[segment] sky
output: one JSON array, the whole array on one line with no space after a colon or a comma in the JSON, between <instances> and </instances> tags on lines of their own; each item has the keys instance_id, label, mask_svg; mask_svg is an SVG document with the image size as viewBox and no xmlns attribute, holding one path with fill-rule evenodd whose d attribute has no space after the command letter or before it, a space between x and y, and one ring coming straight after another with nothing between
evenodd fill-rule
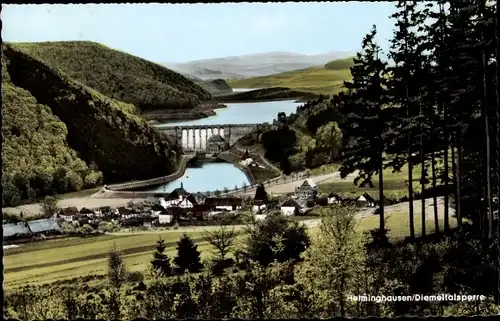
<instances>
[{"instance_id":1,"label":"sky","mask_svg":"<svg viewBox=\"0 0 500 321\"><path fill-rule=\"evenodd\" d=\"M334 51L356 51L360 49L362 40L373 24L377 25L378 33L377 41L384 51L388 49L388 40L392 37L394 21L388 17L396 10L394 2L357 2L291 3L237 3L215 4L83 4L62 5L54 4L32 5L2 5L2 39L8 42L27 42L83 40L98 42L110 47L156 62L180 62L276 51L310 54Z\"/></svg>"}]
</instances>

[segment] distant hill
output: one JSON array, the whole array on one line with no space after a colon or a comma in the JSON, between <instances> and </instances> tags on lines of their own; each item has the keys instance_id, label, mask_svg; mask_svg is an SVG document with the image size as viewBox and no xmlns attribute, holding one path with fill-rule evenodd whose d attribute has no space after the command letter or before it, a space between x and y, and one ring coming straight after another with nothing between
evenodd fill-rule
<instances>
[{"instance_id":1,"label":"distant hill","mask_svg":"<svg viewBox=\"0 0 500 321\"><path fill-rule=\"evenodd\" d=\"M148 109L165 108L176 109L193 108L202 100L211 99L211 94L185 77L160 65L120 51L112 49L100 44L86 41L69 42L15 43L13 47L20 49L39 60L87 86L111 98L134 105L140 109Z\"/></svg>"},{"instance_id":2,"label":"distant hill","mask_svg":"<svg viewBox=\"0 0 500 321\"><path fill-rule=\"evenodd\" d=\"M180 152L178 144L166 138L140 118L132 114L134 106L108 97L61 72L45 63L38 59L40 52L24 51L18 47L30 47L2 44L2 133L3 137L2 154L2 206L15 206L21 201L50 194L71 192L105 183L155 177L172 173L177 169ZM97 67L83 67L79 78L91 82L87 77L87 71ZM193 89L200 93L205 92L194 84ZM102 73L98 72L96 78L103 80ZM109 69L100 61L100 68ZM142 79L148 79L149 75L141 75ZM112 81L121 84L116 78Z\"/></svg>"},{"instance_id":3,"label":"distant hill","mask_svg":"<svg viewBox=\"0 0 500 321\"><path fill-rule=\"evenodd\" d=\"M309 55L285 52L275 52L220 58L201 60L182 63L161 63L165 66L182 74L206 80L218 78L227 79L239 79L252 77L265 76L295 70L308 68L313 66L324 65L330 61L341 58L350 57L354 53L345 51Z\"/></svg>"},{"instance_id":4,"label":"distant hill","mask_svg":"<svg viewBox=\"0 0 500 321\"><path fill-rule=\"evenodd\" d=\"M351 76L349 67L353 64L352 57L330 61L324 65L286 72L260 77L255 77L238 80L229 80L228 83L232 88L260 88L283 87L319 94L331 94L342 90L344 80L350 80Z\"/></svg>"},{"instance_id":5,"label":"distant hill","mask_svg":"<svg viewBox=\"0 0 500 321\"><path fill-rule=\"evenodd\" d=\"M193 81L208 92L214 96L218 96L224 94L229 94L233 92L232 88L231 88L225 80L221 79L215 79L213 80L193 80Z\"/></svg>"}]
</instances>

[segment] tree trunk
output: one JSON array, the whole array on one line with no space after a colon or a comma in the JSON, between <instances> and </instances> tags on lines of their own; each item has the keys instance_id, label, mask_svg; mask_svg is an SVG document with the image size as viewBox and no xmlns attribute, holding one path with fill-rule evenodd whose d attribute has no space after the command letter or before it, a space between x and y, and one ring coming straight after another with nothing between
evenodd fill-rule
<instances>
[{"instance_id":1,"label":"tree trunk","mask_svg":"<svg viewBox=\"0 0 500 321\"><path fill-rule=\"evenodd\" d=\"M425 188L425 181L426 173L425 164L424 145L424 141L423 137L424 135L422 123L422 119L421 121L420 128L420 140L421 172L420 182L421 186L421 218L422 232L422 236L426 236L426 224L425 205L425 201L426 201L424 196ZM420 106L420 115L422 115L422 106Z\"/></svg>"},{"instance_id":2,"label":"tree trunk","mask_svg":"<svg viewBox=\"0 0 500 321\"><path fill-rule=\"evenodd\" d=\"M413 168L412 161L412 157L411 152L412 154L411 145L411 134L408 134L408 187L409 209L410 231L410 237L413 238L415 237L414 217L413 190L413 174L412 172Z\"/></svg>"},{"instance_id":3,"label":"tree trunk","mask_svg":"<svg viewBox=\"0 0 500 321\"><path fill-rule=\"evenodd\" d=\"M384 180L383 175L383 153L381 150L379 157L379 203L380 201L379 209L380 207L379 225L380 235L381 237L385 235L385 227L384 198L384 189L383 184Z\"/></svg>"},{"instance_id":4,"label":"tree trunk","mask_svg":"<svg viewBox=\"0 0 500 321\"><path fill-rule=\"evenodd\" d=\"M486 211L488 219L488 238L493 240L493 214L491 200L491 169L490 132L487 99L487 87L486 64L486 54L484 48L482 50L482 68L483 80L482 84L483 96L481 100L483 112L484 125L485 129L485 140L486 174L485 172L486 178L486 200L485 198ZM484 40L484 35L485 34L481 33L481 39Z\"/></svg>"},{"instance_id":5,"label":"tree trunk","mask_svg":"<svg viewBox=\"0 0 500 321\"><path fill-rule=\"evenodd\" d=\"M431 162L432 178L433 196L433 200L434 220L435 232L439 234L439 223L438 208L437 204L436 187L436 171L435 162L436 164L435 155L435 151L433 150L431 154Z\"/></svg>"},{"instance_id":6,"label":"tree trunk","mask_svg":"<svg viewBox=\"0 0 500 321\"><path fill-rule=\"evenodd\" d=\"M456 160L454 157L454 165L456 161L455 179L456 189L456 199L455 203L456 209L457 222L459 229L462 225L461 200L461 175L462 157L461 134L459 131L457 134L456 147L457 151L456 152Z\"/></svg>"},{"instance_id":7,"label":"tree trunk","mask_svg":"<svg viewBox=\"0 0 500 321\"><path fill-rule=\"evenodd\" d=\"M455 152L456 144L456 134L453 134L453 137L451 145L451 152L452 172L452 177L453 181L452 185L454 188L453 192L453 196L455 200L455 212L456 211L458 199L458 194L457 190L458 186L457 181L457 173L456 154L456 150Z\"/></svg>"},{"instance_id":8,"label":"tree trunk","mask_svg":"<svg viewBox=\"0 0 500 321\"><path fill-rule=\"evenodd\" d=\"M443 176L444 190L444 230L445 232L449 231L449 193L448 189L449 173L449 162L448 157L449 141L449 137L446 120L447 120L446 110L444 102L442 103L443 111L443 118L445 121L443 122L445 127L444 130L445 143L444 150L444 172Z\"/></svg>"}]
</instances>

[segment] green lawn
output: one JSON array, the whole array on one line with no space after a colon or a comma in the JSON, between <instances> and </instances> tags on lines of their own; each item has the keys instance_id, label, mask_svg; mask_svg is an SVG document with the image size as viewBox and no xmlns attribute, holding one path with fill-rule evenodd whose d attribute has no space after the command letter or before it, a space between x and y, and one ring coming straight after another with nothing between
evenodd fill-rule
<instances>
[{"instance_id":1,"label":"green lawn","mask_svg":"<svg viewBox=\"0 0 500 321\"><path fill-rule=\"evenodd\" d=\"M5 250L4 259L4 277L5 287L14 287L29 283L42 283L65 279L69 279L90 274L105 274L107 267L107 254L114 244L123 252L126 264L130 271L144 271L155 250L155 244L160 235L167 242L167 254L172 257L176 253L175 244L183 232L177 231L160 231L156 233L113 236L109 235L85 238L73 238L54 240L29 244L23 244L18 248ZM202 230L198 231L187 233L196 241L203 256L210 255L211 247L202 240Z\"/></svg>"},{"instance_id":2,"label":"green lawn","mask_svg":"<svg viewBox=\"0 0 500 321\"><path fill-rule=\"evenodd\" d=\"M388 235L391 241L396 241L401 240L410 235L409 228L409 217L407 211L401 211L386 214L386 227L389 231ZM365 217L360 219L358 227L363 231L367 231L375 229L379 227L379 215ZM426 232L427 234L435 232L433 213L427 213L426 218ZM422 231L421 226L421 213L414 213L414 224L416 236L420 236ZM456 217L450 216L449 220L450 228L455 228L457 225ZM311 228L310 232L313 236L319 231L319 227ZM441 231L444 224L444 219L439 219L439 227Z\"/></svg>"},{"instance_id":3,"label":"green lawn","mask_svg":"<svg viewBox=\"0 0 500 321\"><path fill-rule=\"evenodd\" d=\"M285 72L268 76L256 77L238 80L228 80L228 84L233 88L258 88L283 87L310 92L318 94L331 94L341 91L344 80L351 80L350 69L328 69L322 66L305 69Z\"/></svg>"},{"instance_id":4,"label":"green lawn","mask_svg":"<svg viewBox=\"0 0 500 321\"><path fill-rule=\"evenodd\" d=\"M372 179L374 186L373 188L367 187L359 187L354 185L352 180L346 179L340 182L337 182L318 184L319 192L322 193L329 193L334 191L347 196L358 196L364 192L368 192L373 198L378 200L379 196L378 183L379 175L374 175ZM393 173L391 169L384 170L384 193L385 197L402 197L407 195L408 183L408 166L404 165L400 172ZM419 181L421 174L421 168L419 164L413 167L413 190L417 192L421 191L421 185ZM333 164L324 166L325 173L332 172L338 170L338 165ZM442 160L438 159L436 161L436 170L438 171L444 166ZM452 170L451 149L449 153L450 157L449 163L450 181L451 184L451 172ZM310 171L318 174L322 174L324 170L320 167ZM429 167L427 177L431 181L431 171ZM429 188L433 185L431 183L426 184L425 188Z\"/></svg>"}]
</instances>

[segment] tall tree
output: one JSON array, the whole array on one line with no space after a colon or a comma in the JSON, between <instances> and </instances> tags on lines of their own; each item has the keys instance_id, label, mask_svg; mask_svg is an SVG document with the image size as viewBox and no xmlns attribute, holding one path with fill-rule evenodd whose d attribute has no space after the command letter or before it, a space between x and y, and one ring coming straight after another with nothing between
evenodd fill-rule
<instances>
[{"instance_id":1,"label":"tall tree","mask_svg":"<svg viewBox=\"0 0 500 321\"><path fill-rule=\"evenodd\" d=\"M415 238L413 198L414 200L413 179L413 171L414 157L419 154L413 152L416 138L415 129L418 125L418 116L420 109L420 102L419 102L424 80L419 72L423 67L424 62L422 42L425 36L415 28L423 24L425 17L422 10L418 8L418 1L399 1L396 7L399 10L390 17L396 19L396 30L392 40L389 56L393 61L393 66L390 67L391 79L390 83L391 96L394 102L399 108L398 116L400 124L401 138L405 137L406 143L406 162L408 166L408 189L409 207L410 237ZM398 155L392 163L397 171L402 167L402 162ZM404 146L401 142L399 146Z\"/></svg>"},{"instance_id":2,"label":"tall tree","mask_svg":"<svg viewBox=\"0 0 500 321\"><path fill-rule=\"evenodd\" d=\"M160 238L157 242L156 247L156 251L154 254L153 260L151 262L154 271L160 276L170 276L171 272L170 259L167 254L164 253L166 247L164 244L164 240Z\"/></svg>"},{"instance_id":3,"label":"tall tree","mask_svg":"<svg viewBox=\"0 0 500 321\"><path fill-rule=\"evenodd\" d=\"M183 234L180 239L177 243L177 255L174 259L174 262L179 269L180 272L182 273L187 270L192 273L200 272L203 266L201 263L200 254L197 248L197 246L191 238L187 234Z\"/></svg>"},{"instance_id":4,"label":"tall tree","mask_svg":"<svg viewBox=\"0 0 500 321\"><path fill-rule=\"evenodd\" d=\"M386 148L386 129L390 110L385 106L386 98L386 73L387 63L381 60L381 48L376 44L375 37L377 32L375 24L371 30L364 38L362 44L362 51L358 53L351 68L352 82L343 82L350 94L345 95L344 103L340 105L339 109L345 118L342 124L344 136L344 146L346 146L342 151L342 165L340 169L341 177L345 177L356 170L360 170L358 176L355 180L355 184L362 180L361 185L368 184L372 185L371 179L374 174L378 174L380 209L379 231L385 234L384 195L383 179L384 163L384 152Z\"/></svg>"}]
</instances>

